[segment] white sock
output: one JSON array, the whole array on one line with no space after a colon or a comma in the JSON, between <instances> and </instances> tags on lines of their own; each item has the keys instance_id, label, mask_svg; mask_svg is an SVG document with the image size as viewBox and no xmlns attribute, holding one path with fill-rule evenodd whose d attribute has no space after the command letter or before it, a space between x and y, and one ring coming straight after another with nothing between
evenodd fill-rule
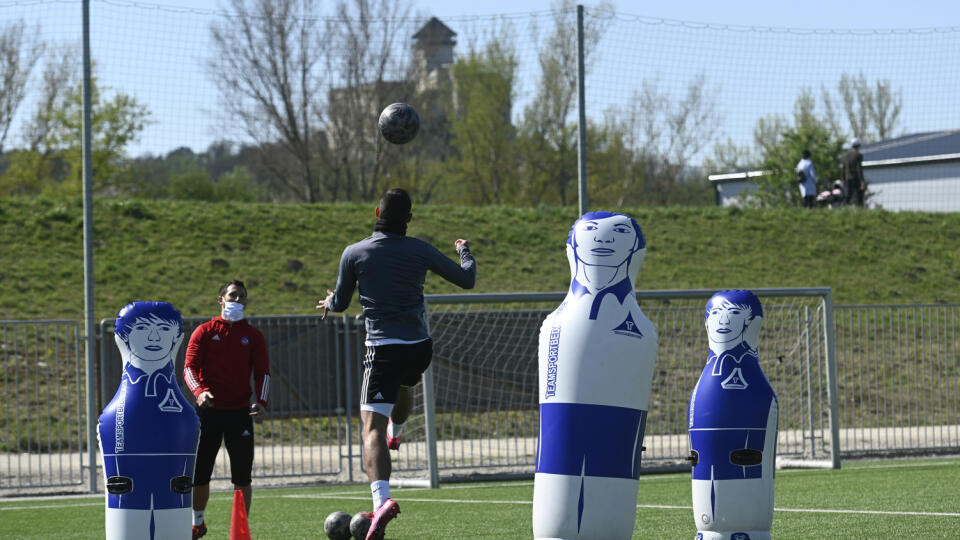
<instances>
[{"instance_id":1,"label":"white sock","mask_svg":"<svg viewBox=\"0 0 960 540\"><path fill-rule=\"evenodd\" d=\"M382 505L390 496L390 488L388 480L378 480L370 484L374 509L375 513Z\"/></svg>"},{"instance_id":2,"label":"white sock","mask_svg":"<svg viewBox=\"0 0 960 540\"><path fill-rule=\"evenodd\" d=\"M391 420L388 424L387 429L387 433L389 437L397 437L403 434L405 423L401 423L399 424L395 423Z\"/></svg>"},{"instance_id":3,"label":"white sock","mask_svg":"<svg viewBox=\"0 0 960 540\"><path fill-rule=\"evenodd\" d=\"M193 510L192 515L192 525L197 526L201 525L204 520L204 510Z\"/></svg>"}]
</instances>

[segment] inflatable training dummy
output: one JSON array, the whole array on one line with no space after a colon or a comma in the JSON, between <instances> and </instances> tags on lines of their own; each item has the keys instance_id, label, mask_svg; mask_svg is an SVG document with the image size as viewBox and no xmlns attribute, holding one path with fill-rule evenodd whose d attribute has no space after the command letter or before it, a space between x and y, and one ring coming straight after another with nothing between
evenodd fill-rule
<instances>
[{"instance_id":1,"label":"inflatable training dummy","mask_svg":"<svg viewBox=\"0 0 960 540\"><path fill-rule=\"evenodd\" d=\"M533 501L533 532L536 539L579 539L614 540L631 538L634 526L642 445L657 349L657 332L636 302L633 285L645 255L645 240L640 227L630 216L607 212L584 213L569 232L566 249L572 277L569 291L563 302L544 320L539 337L539 377L540 429Z\"/></svg>"},{"instance_id":2,"label":"inflatable training dummy","mask_svg":"<svg viewBox=\"0 0 960 540\"><path fill-rule=\"evenodd\" d=\"M183 327L181 315L171 304L163 302L135 302L121 309L116 319L114 336L123 360L123 373L118 391L99 417L98 434L106 480L106 539L111 540L182 540L191 537L192 480L199 435L199 419L192 405L181 392L174 374L174 361L183 337Z\"/></svg>"},{"instance_id":3,"label":"inflatable training dummy","mask_svg":"<svg viewBox=\"0 0 960 540\"><path fill-rule=\"evenodd\" d=\"M775 456L777 438L778 404L776 396L759 363L757 343L763 315L761 303L751 291L729 290L716 293L706 304L705 321L710 350L705 367L690 399L688 411L692 469L692 499L698 540L769 540L773 516Z\"/></svg>"}]
</instances>

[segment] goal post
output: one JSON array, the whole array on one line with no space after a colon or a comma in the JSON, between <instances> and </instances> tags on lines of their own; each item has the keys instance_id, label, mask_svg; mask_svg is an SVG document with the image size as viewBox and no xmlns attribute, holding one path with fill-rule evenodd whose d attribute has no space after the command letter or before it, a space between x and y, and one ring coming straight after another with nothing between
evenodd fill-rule
<instances>
[{"instance_id":1,"label":"goal post","mask_svg":"<svg viewBox=\"0 0 960 540\"><path fill-rule=\"evenodd\" d=\"M415 409L407 427L391 481L397 485L438 487L442 478L529 476L534 471L538 429L538 336L543 319L563 301L566 292L426 295L428 325L434 341L434 360L414 394ZM832 291L827 287L749 289L762 301L765 313L758 346L761 364L778 397L780 412L777 458L779 466L840 468L837 379ZM645 438L644 467L648 470L677 469L686 466L689 447L686 419L687 403L709 352L703 317L704 302L720 289L680 290L636 291L637 302L658 330L659 348Z\"/></svg>"}]
</instances>

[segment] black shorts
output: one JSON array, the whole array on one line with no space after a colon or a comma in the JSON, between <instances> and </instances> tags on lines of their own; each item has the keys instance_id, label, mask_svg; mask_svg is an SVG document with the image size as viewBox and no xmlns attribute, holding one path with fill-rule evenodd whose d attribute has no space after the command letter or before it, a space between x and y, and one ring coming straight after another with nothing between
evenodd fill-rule
<instances>
[{"instance_id":1,"label":"black shorts","mask_svg":"<svg viewBox=\"0 0 960 540\"><path fill-rule=\"evenodd\" d=\"M254 456L254 439L253 422L249 409L227 409L199 408L197 412L200 419L200 435L194 475L194 485L209 485L216 458L222 442L225 443L230 462L232 484L242 487L251 485L252 467Z\"/></svg>"},{"instance_id":2,"label":"black shorts","mask_svg":"<svg viewBox=\"0 0 960 540\"><path fill-rule=\"evenodd\" d=\"M364 369L360 401L361 405L380 403L396 404L399 386L412 387L419 382L423 373L430 365L432 358L432 338L421 342L410 344L394 344L374 346L368 346L364 362Z\"/></svg>"}]
</instances>

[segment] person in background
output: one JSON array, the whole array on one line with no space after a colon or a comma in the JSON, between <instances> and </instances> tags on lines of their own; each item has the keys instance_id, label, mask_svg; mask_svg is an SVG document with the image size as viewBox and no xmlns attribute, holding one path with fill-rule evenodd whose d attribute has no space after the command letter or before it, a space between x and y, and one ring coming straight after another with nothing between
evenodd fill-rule
<instances>
[{"instance_id":1,"label":"person in background","mask_svg":"<svg viewBox=\"0 0 960 540\"><path fill-rule=\"evenodd\" d=\"M388 523L400 513L399 506L390 496L389 482L392 466L388 448L398 449L404 423L412 410L411 387L417 384L432 360L432 342L426 327L423 291L427 270L465 289L473 288L476 278L476 265L467 240L458 239L453 243L459 254L459 265L427 242L406 236L407 225L412 218L410 195L403 189L391 189L384 194L376 210L377 221L372 235L346 248L341 256L336 286L316 307L325 311L341 312L347 309L357 284L365 322L367 348L360 397L364 464L370 483L374 511L366 540L382 540Z\"/></svg>"},{"instance_id":2,"label":"person in background","mask_svg":"<svg viewBox=\"0 0 960 540\"><path fill-rule=\"evenodd\" d=\"M842 162L842 178L846 191L846 201L848 204L855 199L857 206L863 206L866 187L863 171L863 157L859 150L861 143L857 137L851 140L851 148L843 155Z\"/></svg>"},{"instance_id":3,"label":"person in background","mask_svg":"<svg viewBox=\"0 0 960 540\"><path fill-rule=\"evenodd\" d=\"M194 477L192 539L196 540L207 533L204 515L210 492L209 482L221 443L225 443L231 466L231 480L235 489L242 492L248 516L252 497L251 481L254 452L253 419L262 419L268 402L270 382L269 362L265 338L261 332L244 319L244 309L247 303L247 291L242 281L233 280L220 287L218 299L222 314L196 328L191 336L187 347L184 371L184 379L196 398L201 426ZM251 373L255 379L256 398L251 402Z\"/></svg>"},{"instance_id":4,"label":"person in background","mask_svg":"<svg viewBox=\"0 0 960 540\"><path fill-rule=\"evenodd\" d=\"M798 163L796 167L797 179L804 207L812 208L814 205L814 201L817 194L817 179L815 169L811 159L811 154L809 150L805 149L802 153L802 158Z\"/></svg>"}]
</instances>

